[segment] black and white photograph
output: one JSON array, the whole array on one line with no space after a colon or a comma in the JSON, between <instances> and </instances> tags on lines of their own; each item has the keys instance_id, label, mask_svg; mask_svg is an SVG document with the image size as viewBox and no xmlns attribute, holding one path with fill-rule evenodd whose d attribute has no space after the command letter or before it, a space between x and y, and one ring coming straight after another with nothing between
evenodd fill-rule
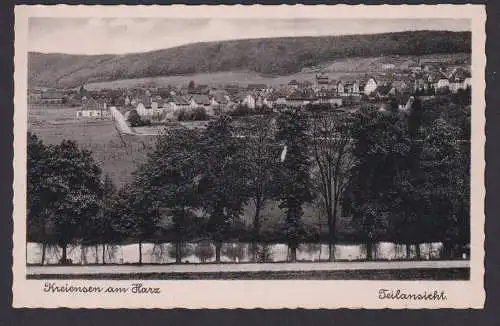
<instances>
[{"instance_id":1,"label":"black and white photograph","mask_svg":"<svg viewBox=\"0 0 500 326\"><path fill-rule=\"evenodd\" d=\"M485 24L462 9L463 16L406 15L363 15L372 9L358 8L355 15L303 15L289 7L284 15L259 15L260 10L230 14L230 8L219 8L216 15L200 15L201 9L180 16L169 13L169 6L161 7L165 15L143 9L135 13L132 7L101 12L83 7L50 15L39 6L39 12L26 6L24 13L22 34L16 30L16 41L23 36L24 81L16 81L16 97L24 100L15 110L23 118L16 120L16 168L17 192L22 200L15 216L15 262L21 266L24 288L34 283L44 295L57 295L57 300L69 300L69 291L81 299L83 292L108 291L106 284L124 284L114 290L146 295L171 295L167 281L186 281L194 291L197 280L217 291L215 280L247 287L251 284L289 284L316 281L315 289L342 281L369 281L373 288L369 296L383 307L387 305L454 305L465 298L451 297L454 282L482 287L483 232L484 214L482 209L483 157L473 158L471 153L483 153L484 116L484 85L475 76L484 76L484 43L475 48L474 22ZM478 190L473 190L471 176L478 161L476 176ZM300 301L299 290L290 290L295 302ZM357 290L347 295L352 305ZM398 286L400 280L412 288Z\"/></svg>"}]
</instances>

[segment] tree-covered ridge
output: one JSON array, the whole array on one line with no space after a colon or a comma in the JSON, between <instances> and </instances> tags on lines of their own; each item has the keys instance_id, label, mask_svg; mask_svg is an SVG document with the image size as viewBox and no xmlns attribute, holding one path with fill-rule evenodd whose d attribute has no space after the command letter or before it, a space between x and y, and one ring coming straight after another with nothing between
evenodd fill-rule
<instances>
[{"instance_id":1,"label":"tree-covered ridge","mask_svg":"<svg viewBox=\"0 0 500 326\"><path fill-rule=\"evenodd\" d=\"M86 83L121 79L242 70L247 70L266 75L285 75L295 73L306 67L311 67L337 59L351 57L368 57L388 55L419 55L462 52L471 53L471 32L430 31L416 31L365 35L270 38L198 43L144 53L120 55L78 55L29 53L28 59L29 81L31 86L73 87Z\"/></svg>"}]
</instances>

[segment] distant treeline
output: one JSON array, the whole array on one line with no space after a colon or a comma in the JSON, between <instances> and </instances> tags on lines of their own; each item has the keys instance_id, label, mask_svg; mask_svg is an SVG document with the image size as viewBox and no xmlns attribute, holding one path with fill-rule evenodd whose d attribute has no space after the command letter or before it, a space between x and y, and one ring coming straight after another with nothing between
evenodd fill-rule
<instances>
[{"instance_id":1,"label":"distant treeline","mask_svg":"<svg viewBox=\"0 0 500 326\"><path fill-rule=\"evenodd\" d=\"M295 73L306 67L311 67L337 59L352 57L368 57L388 55L421 55L445 53L471 52L471 32L423 31L365 35L330 36L316 37L294 37L253 39L189 44L168 49L142 53L122 55L78 55L29 53L29 81L32 86L73 87L86 83L121 79L190 74L239 70L248 70L267 75L283 75Z\"/></svg>"}]
</instances>

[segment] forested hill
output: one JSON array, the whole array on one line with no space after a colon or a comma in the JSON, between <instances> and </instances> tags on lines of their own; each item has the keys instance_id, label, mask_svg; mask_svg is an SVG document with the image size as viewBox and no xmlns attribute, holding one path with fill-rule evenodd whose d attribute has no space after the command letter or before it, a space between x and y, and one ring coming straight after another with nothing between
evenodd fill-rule
<instances>
[{"instance_id":1,"label":"forested hill","mask_svg":"<svg viewBox=\"0 0 500 326\"><path fill-rule=\"evenodd\" d=\"M387 55L421 55L439 53L471 52L471 32L423 31L364 35L309 37L293 37L258 39L197 43L161 50L143 53L120 55L78 55L29 53L29 86L71 87L91 82L122 79L239 70L248 70L267 75L285 75L295 73L305 67L309 67L347 57L369 57Z\"/></svg>"}]
</instances>

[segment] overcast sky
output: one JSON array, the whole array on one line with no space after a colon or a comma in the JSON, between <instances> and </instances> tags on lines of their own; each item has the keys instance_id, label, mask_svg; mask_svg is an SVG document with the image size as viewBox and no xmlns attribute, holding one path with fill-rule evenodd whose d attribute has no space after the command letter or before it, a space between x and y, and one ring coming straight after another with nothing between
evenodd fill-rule
<instances>
[{"instance_id":1,"label":"overcast sky","mask_svg":"<svg viewBox=\"0 0 500 326\"><path fill-rule=\"evenodd\" d=\"M195 42L268 37L362 34L416 30L439 30L462 31L470 30L470 21L463 19L307 19L211 19L198 18L194 19L132 18L30 18L29 29L29 51L81 54L121 54L162 49Z\"/></svg>"}]
</instances>

